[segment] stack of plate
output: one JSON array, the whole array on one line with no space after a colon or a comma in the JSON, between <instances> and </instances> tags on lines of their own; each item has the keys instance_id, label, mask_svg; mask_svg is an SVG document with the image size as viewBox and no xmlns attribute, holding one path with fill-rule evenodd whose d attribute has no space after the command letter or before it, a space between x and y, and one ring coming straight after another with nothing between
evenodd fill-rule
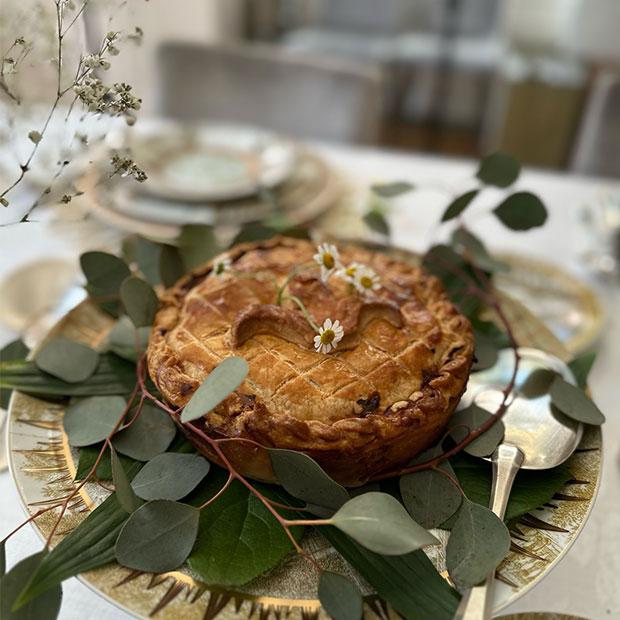
<instances>
[{"instance_id":1,"label":"stack of plate","mask_svg":"<svg viewBox=\"0 0 620 620\"><path fill-rule=\"evenodd\" d=\"M204 124L190 126L167 121L153 121L138 124L129 131L111 133L108 140L110 147L121 152L126 148L136 163L145 170L149 180L141 184L128 179L112 183L100 183L95 174L84 180L84 188L90 196L89 204L95 215L106 222L122 229L164 239L177 237L181 226L189 224L237 225L264 220L275 215L283 216L292 224L302 224L314 220L338 198L342 187L335 174L318 156L271 132L247 126Z\"/></svg>"}]
</instances>

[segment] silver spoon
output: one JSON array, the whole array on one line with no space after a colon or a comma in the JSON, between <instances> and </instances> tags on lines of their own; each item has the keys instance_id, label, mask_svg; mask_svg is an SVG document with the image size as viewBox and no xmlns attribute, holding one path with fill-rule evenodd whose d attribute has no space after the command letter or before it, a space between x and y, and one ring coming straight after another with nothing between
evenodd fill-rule
<instances>
[{"instance_id":1,"label":"silver spoon","mask_svg":"<svg viewBox=\"0 0 620 620\"><path fill-rule=\"evenodd\" d=\"M541 470L558 466L570 457L579 444L583 431L583 425L551 410L550 396L546 394L528 399L519 391L526 379L534 370L545 369L556 372L573 385L575 381L569 368L558 358L536 349L519 348L521 360L514 390L510 396L510 404L503 418L505 429L504 439L490 458L493 465L493 480L491 494L490 508L499 518L503 519L514 479L519 469ZM472 375L464 400L466 405L472 402L491 412L495 412L502 401L502 389L508 383L513 370L514 355L512 350L502 350L495 366L488 370ZM455 616L456 620L489 620L492 612L492 590L495 574L490 574L484 583L473 588L464 596Z\"/></svg>"}]
</instances>

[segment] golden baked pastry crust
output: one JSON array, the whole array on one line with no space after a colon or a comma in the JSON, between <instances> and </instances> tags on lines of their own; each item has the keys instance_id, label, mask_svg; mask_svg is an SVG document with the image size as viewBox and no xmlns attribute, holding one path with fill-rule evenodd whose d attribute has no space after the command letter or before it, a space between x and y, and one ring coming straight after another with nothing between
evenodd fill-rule
<instances>
[{"instance_id":1,"label":"golden baked pastry crust","mask_svg":"<svg viewBox=\"0 0 620 620\"><path fill-rule=\"evenodd\" d=\"M336 349L328 354L315 352L312 340L314 333L293 301L275 306L276 289L272 277L281 283L295 266L312 263L316 247L307 241L278 237L268 241L238 245L228 252L233 270L217 277L211 262L189 274L164 293L148 347L148 368L151 377L168 402L183 407L208 373L224 358L233 355L246 358L250 371L243 384L212 412L195 422L212 438L244 438L262 445L304 451L318 461L333 478L347 485L361 484L373 476L404 464L438 439L466 387L475 348L470 323L448 300L438 279L409 264L358 246L338 245L343 265L356 262L368 265L380 276L381 287L368 297L354 291L348 282L333 275L326 286L320 279L318 266L303 270L290 281L289 291L300 299L320 326L326 318L342 321L346 335ZM226 442L221 444L242 474L265 480L274 480L268 455L250 442ZM207 447L189 436L211 458L215 458Z\"/></svg>"}]
</instances>

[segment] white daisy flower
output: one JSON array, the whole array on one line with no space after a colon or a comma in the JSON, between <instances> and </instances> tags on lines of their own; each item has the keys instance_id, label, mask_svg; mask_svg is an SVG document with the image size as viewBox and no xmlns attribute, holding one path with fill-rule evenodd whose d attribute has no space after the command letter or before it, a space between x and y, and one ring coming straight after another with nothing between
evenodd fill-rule
<instances>
[{"instance_id":1,"label":"white daisy flower","mask_svg":"<svg viewBox=\"0 0 620 620\"><path fill-rule=\"evenodd\" d=\"M313 258L321 268L321 280L326 283L330 276L340 265L340 260L339 253L336 247L331 244L325 243L318 246L317 251Z\"/></svg>"},{"instance_id":2,"label":"white daisy flower","mask_svg":"<svg viewBox=\"0 0 620 620\"><path fill-rule=\"evenodd\" d=\"M214 261L213 273L216 277L220 277L224 274L230 270L232 262L230 257L225 254L218 256Z\"/></svg>"},{"instance_id":3,"label":"white daisy flower","mask_svg":"<svg viewBox=\"0 0 620 620\"><path fill-rule=\"evenodd\" d=\"M342 339L344 335L344 329L340 324L339 319L332 323L331 319L327 318L324 322L323 326L319 328L319 333L314 338L314 342L315 350L326 354L337 347L337 345Z\"/></svg>"},{"instance_id":4,"label":"white daisy flower","mask_svg":"<svg viewBox=\"0 0 620 620\"><path fill-rule=\"evenodd\" d=\"M361 266L356 269L355 274L354 284L356 288L360 293L367 294L380 288L380 279L374 270L367 266Z\"/></svg>"},{"instance_id":5,"label":"white daisy flower","mask_svg":"<svg viewBox=\"0 0 620 620\"><path fill-rule=\"evenodd\" d=\"M359 269L363 267L363 265L356 262L354 262L345 267L341 267L337 272L337 275L343 279L354 285L356 274Z\"/></svg>"}]
</instances>

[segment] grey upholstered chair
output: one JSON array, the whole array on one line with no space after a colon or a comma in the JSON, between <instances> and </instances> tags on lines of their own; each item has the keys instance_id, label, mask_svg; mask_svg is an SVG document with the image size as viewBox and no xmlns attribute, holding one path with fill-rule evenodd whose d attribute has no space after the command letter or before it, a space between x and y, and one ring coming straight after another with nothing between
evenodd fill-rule
<instances>
[{"instance_id":1,"label":"grey upholstered chair","mask_svg":"<svg viewBox=\"0 0 620 620\"><path fill-rule=\"evenodd\" d=\"M166 116L186 120L198 119L235 122L262 126L299 137L351 142L370 143L376 140L381 118L381 73L373 66L321 58L317 60L288 53L280 48L263 45L206 46L167 42L160 50L160 111Z\"/></svg>"},{"instance_id":2,"label":"grey upholstered chair","mask_svg":"<svg viewBox=\"0 0 620 620\"><path fill-rule=\"evenodd\" d=\"M620 177L620 73L609 71L602 71L596 78L592 86L576 141L571 166L573 170L585 174Z\"/></svg>"}]
</instances>

